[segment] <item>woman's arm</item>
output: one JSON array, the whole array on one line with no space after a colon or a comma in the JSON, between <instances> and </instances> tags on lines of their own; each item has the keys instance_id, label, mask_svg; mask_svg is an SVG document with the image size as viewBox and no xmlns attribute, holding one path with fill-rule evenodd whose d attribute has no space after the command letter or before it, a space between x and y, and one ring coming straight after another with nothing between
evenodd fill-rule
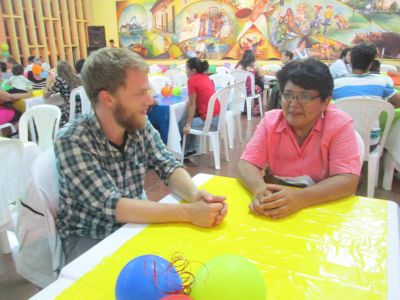
<instances>
[{"instance_id":1,"label":"woman's arm","mask_svg":"<svg viewBox=\"0 0 400 300\"><path fill-rule=\"evenodd\" d=\"M352 174L338 174L321 181L316 184L303 189L296 189L280 185L270 184L267 185L267 190L273 193L269 196L265 197L260 200L263 214L274 219L285 217L298 211L303 208L340 199L354 194L357 188L359 176Z\"/></svg>"},{"instance_id":2,"label":"woman's arm","mask_svg":"<svg viewBox=\"0 0 400 300\"><path fill-rule=\"evenodd\" d=\"M22 93L11 94L4 91L0 90L0 103L3 103L10 102L18 100L22 98L27 98L32 96L32 92Z\"/></svg>"},{"instance_id":3,"label":"woman's arm","mask_svg":"<svg viewBox=\"0 0 400 300\"><path fill-rule=\"evenodd\" d=\"M187 119L186 124L183 130L184 134L188 134L191 127L192 122L195 114L196 108L196 94L191 94L193 95L189 95L189 101Z\"/></svg>"}]
</instances>

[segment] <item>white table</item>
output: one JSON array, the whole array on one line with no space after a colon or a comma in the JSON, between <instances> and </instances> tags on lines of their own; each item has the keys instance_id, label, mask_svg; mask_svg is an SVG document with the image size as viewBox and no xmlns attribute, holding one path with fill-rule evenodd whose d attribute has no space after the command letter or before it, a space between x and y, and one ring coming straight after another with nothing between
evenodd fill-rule
<instances>
[{"instance_id":1,"label":"white table","mask_svg":"<svg viewBox=\"0 0 400 300\"><path fill-rule=\"evenodd\" d=\"M171 105L169 111L169 127L167 143L167 149L171 151L176 157L181 158L182 156L181 139L181 135L179 131L179 127L178 124L184 115L187 109L188 102L184 101Z\"/></svg>"},{"instance_id":2,"label":"white table","mask_svg":"<svg viewBox=\"0 0 400 300\"><path fill-rule=\"evenodd\" d=\"M126 242L146 227L148 225L143 225L127 224L118 230L63 268L57 281L43 290L32 299L49 299L59 294L62 290L70 285L70 281L76 281L85 274L101 262L104 257L113 253L117 250ZM399 207L395 202L388 201L388 219L387 224L388 232L387 265L387 280L388 288L387 299L392 300L397 300L400 293L400 225L400 212ZM197 186L201 185L214 176L213 175L203 174L198 174L193 178ZM169 195L160 201L164 203L178 203L178 198L172 195Z\"/></svg>"},{"instance_id":3,"label":"white table","mask_svg":"<svg viewBox=\"0 0 400 300\"><path fill-rule=\"evenodd\" d=\"M387 153L385 155L384 170L384 174L383 178L382 187L387 190L391 190L392 184L393 179L394 169L400 170L400 120L393 124L392 124L385 143L385 148L387 149Z\"/></svg>"}]
</instances>

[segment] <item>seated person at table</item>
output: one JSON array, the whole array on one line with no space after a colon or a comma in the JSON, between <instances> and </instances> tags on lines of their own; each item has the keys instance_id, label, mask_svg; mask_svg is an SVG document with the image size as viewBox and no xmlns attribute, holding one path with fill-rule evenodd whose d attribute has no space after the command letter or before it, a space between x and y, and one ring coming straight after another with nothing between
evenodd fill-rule
<instances>
[{"instance_id":1,"label":"seated person at table","mask_svg":"<svg viewBox=\"0 0 400 300\"><path fill-rule=\"evenodd\" d=\"M147 109L152 103L148 78L148 66L140 56L130 50L122 48L103 48L91 54L85 63L82 73L84 87L94 110L93 114L83 116L60 130L54 146L59 176L60 195L58 216L56 222L68 263L126 223L152 223L185 222L204 227L217 226L223 219L227 210L224 201L225 197L213 196L196 188L190 176L166 149L158 134L147 119ZM176 194L191 203L185 204L165 204L145 200L144 183L146 169L154 169L158 175Z\"/></svg>"},{"instance_id":2,"label":"seated person at table","mask_svg":"<svg viewBox=\"0 0 400 300\"><path fill-rule=\"evenodd\" d=\"M199 58L193 57L186 62L186 71L188 78L188 83L187 81L188 88L189 102L187 111L179 122L180 133L187 134L185 150L185 157L196 153L197 146L195 137L189 134L190 128L202 130L204 126L208 108L208 104L211 96L215 93L215 87L208 75L204 74L208 69L209 65L206 60L202 61ZM220 110L220 105L217 100L214 107L212 123L210 129L215 130L218 125L218 118Z\"/></svg>"},{"instance_id":3,"label":"seated person at table","mask_svg":"<svg viewBox=\"0 0 400 300\"><path fill-rule=\"evenodd\" d=\"M329 68L332 76L334 79L337 78L344 77L350 74L351 74L351 48L345 48L341 51L340 58L333 63Z\"/></svg>"},{"instance_id":4,"label":"seated person at table","mask_svg":"<svg viewBox=\"0 0 400 300\"><path fill-rule=\"evenodd\" d=\"M352 74L346 77L335 79L334 82L333 99L336 101L340 101L345 99L362 98L370 98L380 100L389 101L395 108L400 107L400 96L388 82L388 78L382 75L369 73L372 64L377 55L377 49L375 45L371 43L363 42L352 48L351 53ZM378 144L380 139L380 132L379 121L376 119L376 123L371 132L371 138L370 151L374 150Z\"/></svg>"},{"instance_id":5,"label":"seated person at table","mask_svg":"<svg viewBox=\"0 0 400 300\"><path fill-rule=\"evenodd\" d=\"M312 59L308 59L301 61L293 61L282 68L277 75L282 94L282 109L268 111L263 119L259 124L253 136L246 146L238 165L239 178L243 185L252 192L253 197L250 208L253 213L276 219L288 216L303 208L338 199L351 195L356 191L361 167L360 160L360 154L355 135L355 131L350 117L329 104L333 87L333 80L328 67L322 62ZM302 189L295 189L285 186L285 183L307 186ZM263 178L262 169L270 173L266 183ZM279 179L284 185L274 184Z\"/></svg>"},{"instance_id":6,"label":"seated person at table","mask_svg":"<svg viewBox=\"0 0 400 300\"><path fill-rule=\"evenodd\" d=\"M11 94L20 93L25 93L32 90L32 85L30 81L26 78L24 77L23 72L24 74L24 69L22 65L21 64L17 64L13 66L11 70L13 75L11 76L9 80L6 81L6 84L12 87L12 88L7 91L7 92Z\"/></svg>"},{"instance_id":7,"label":"seated person at table","mask_svg":"<svg viewBox=\"0 0 400 300\"><path fill-rule=\"evenodd\" d=\"M9 107L9 104L22 98L27 98L31 96L32 94L31 92L25 93L11 94L7 92L0 89L0 125L2 125L6 123L11 123L16 127L18 127L18 121L21 114L11 107ZM11 135L11 132L9 131L6 132L7 129L3 130L2 135L9 136Z\"/></svg>"}]
</instances>

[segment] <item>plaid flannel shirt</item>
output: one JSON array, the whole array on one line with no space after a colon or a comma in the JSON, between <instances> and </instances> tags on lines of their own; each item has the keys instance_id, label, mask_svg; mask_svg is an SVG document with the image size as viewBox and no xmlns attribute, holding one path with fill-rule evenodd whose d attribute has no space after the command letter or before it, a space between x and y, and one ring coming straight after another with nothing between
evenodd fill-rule
<instances>
[{"instance_id":1,"label":"plaid flannel shirt","mask_svg":"<svg viewBox=\"0 0 400 300\"><path fill-rule=\"evenodd\" d=\"M56 225L62 238L72 235L89 237L95 239L103 239L123 225L115 220L116 203L121 197L132 198L144 198L144 181L146 169L152 168L167 185L168 179L175 169L181 166L167 150L161 139L159 134L148 121L143 130L129 131L123 153L111 145L104 134L95 115L91 114L82 117L60 131L54 145L59 177L59 207Z\"/></svg>"}]
</instances>

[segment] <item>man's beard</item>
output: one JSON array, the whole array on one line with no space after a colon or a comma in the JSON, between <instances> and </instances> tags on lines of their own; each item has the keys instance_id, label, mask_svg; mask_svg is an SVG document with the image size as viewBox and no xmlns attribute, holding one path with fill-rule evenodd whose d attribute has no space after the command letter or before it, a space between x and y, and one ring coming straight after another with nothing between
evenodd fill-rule
<instances>
[{"instance_id":1,"label":"man's beard","mask_svg":"<svg viewBox=\"0 0 400 300\"><path fill-rule=\"evenodd\" d=\"M128 115L125 110L120 103L118 101L115 110L113 111L113 115L116 121L119 125L127 130L139 130L144 128L146 123L146 121L142 122L137 119L136 119L134 114Z\"/></svg>"}]
</instances>

